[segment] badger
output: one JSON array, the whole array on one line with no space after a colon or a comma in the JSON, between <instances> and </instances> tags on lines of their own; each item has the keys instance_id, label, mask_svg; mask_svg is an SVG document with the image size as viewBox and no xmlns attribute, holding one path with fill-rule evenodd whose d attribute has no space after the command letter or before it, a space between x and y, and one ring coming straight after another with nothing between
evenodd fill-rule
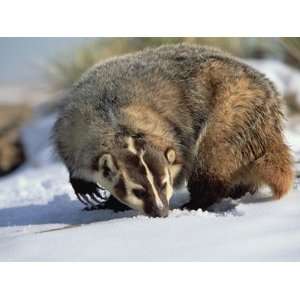
<instances>
[{"instance_id":1,"label":"badger","mask_svg":"<svg viewBox=\"0 0 300 300\"><path fill-rule=\"evenodd\" d=\"M207 210L211 205L227 197L237 199L248 193L254 193L262 185L270 186L274 199L280 199L291 187L293 180L292 156L282 133L283 116L280 96L271 82L263 75L237 58L218 49L202 46L179 44L146 49L135 53L109 59L94 66L82 75L78 82L73 85L60 112L53 131L54 142L58 153L69 171L71 184L79 200L89 208L110 208L117 211L131 208L152 217L164 217L168 215L170 200L175 190L186 183L191 199L183 208L192 210L197 209ZM110 197L103 202L103 190L110 192Z\"/></svg>"}]
</instances>

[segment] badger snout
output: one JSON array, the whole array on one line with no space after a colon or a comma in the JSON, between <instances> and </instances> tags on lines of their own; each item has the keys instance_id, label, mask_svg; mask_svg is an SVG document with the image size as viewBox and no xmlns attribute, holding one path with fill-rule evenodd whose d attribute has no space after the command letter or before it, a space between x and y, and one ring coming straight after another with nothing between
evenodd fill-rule
<instances>
[{"instance_id":1,"label":"badger snout","mask_svg":"<svg viewBox=\"0 0 300 300\"><path fill-rule=\"evenodd\" d=\"M147 212L147 216L148 215L152 217L166 217L168 216L169 208L170 207L166 206L159 208L154 206Z\"/></svg>"}]
</instances>

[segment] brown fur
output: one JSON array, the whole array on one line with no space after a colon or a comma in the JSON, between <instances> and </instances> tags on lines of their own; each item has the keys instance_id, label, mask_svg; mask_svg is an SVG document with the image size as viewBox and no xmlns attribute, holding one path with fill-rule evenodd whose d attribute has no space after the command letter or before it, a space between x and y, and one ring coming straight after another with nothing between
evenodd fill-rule
<instances>
[{"instance_id":1,"label":"brown fur","mask_svg":"<svg viewBox=\"0 0 300 300\"><path fill-rule=\"evenodd\" d=\"M289 148L284 142L282 130L282 122L281 99L273 85L265 76L235 58L216 49L186 45L175 45L146 50L138 53L109 60L92 68L74 87L69 96L70 102L62 113L55 127L55 139L58 151L70 170L87 169L91 164L91 158L96 157L105 152L110 153L120 161L119 151L126 145L126 140L130 135L138 146L140 141L164 153L169 148L175 149L177 170L174 187L187 180L192 199L187 208L205 208L224 197L238 198L247 192L252 193L264 184L270 186L276 199L282 197L291 187L293 179L292 159Z\"/></svg>"},{"instance_id":2,"label":"brown fur","mask_svg":"<svg viewBox=\"0 0 300 300\"><path fill-rule=\"evenodd\" d=\"M282 113L280 109L278 96L271 84L263 86L261 82L246 69L230 65L218 60L217 62L208 63L205 69L205 77L200 71L199 78L205 78L212 85L216 87L213 99L214 106L210 114L209 120L198 144L198 153L196 157L198 167L194 171L188 186L192 196L192 202L187 206L206 208L223 197L231 196L238 198L249 192L253 193L259 186L265 184L271 187L275 199L279 199L289 191L293 181L292 158L289 149L283 141L281 126ZM199 191L199 185L204 187Z\"/></svg>"}]
</instances>

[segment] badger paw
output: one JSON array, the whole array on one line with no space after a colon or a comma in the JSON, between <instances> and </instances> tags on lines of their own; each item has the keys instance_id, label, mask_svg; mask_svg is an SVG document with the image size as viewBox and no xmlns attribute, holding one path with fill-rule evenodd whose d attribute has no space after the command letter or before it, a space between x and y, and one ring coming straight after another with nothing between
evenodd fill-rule
<instances>
[{"instance_id":1,"label":"badger paw","mask_svg":"<svg viewBox=\"0 0 300 300\"><path fill-rule=\"evenodd\" d=\"M106 190L96 184L95 183L86 181L82 179L70 177L70 182L77 197L79 201L85 205L85 210L89 210L100 209L104 204L108 197L106 194L107 194Z\"/></svg>"}]
</instances>

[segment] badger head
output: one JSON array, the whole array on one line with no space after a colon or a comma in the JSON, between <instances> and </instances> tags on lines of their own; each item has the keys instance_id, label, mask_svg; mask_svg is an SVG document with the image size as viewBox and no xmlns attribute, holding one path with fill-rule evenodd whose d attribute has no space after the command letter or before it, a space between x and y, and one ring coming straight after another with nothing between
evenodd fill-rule
<instances>
[{"instance_id":1,"label":"badger head","mask_svg":"<svg viewBox=\"0 0 300 300\"><path fill-rule=\"evenodd\" d=\"M126 147L116 150L111 153L104 153L100 155L97 161L98 167L96 178L96 182L107 190L122 203L147 215L155 217L164 217L168 215L169 206L169 202L173 192L174 180L181 166L176 162L176 153L174 149L170 148L162 151L152 146L130 137L127 140Z\"/></svg>"},{"instance_id":2,"label":"badger head","mask_svg":"<svg viewBox=\"0 0 300 300\"><path fill-rule=\"evenodd\" d=\"M85 106L86 114L78 109L70 109L59 118L54 128L54 139L57 151L65 163L70 173L70 181L79 200L90 207L99 201L99 185L108 191L122 203L149 216L168 216L169 203L174 187L182 173L182 167L178 153L173 146L163 145L159 142L150 141L145 135L116 129L106 126L93 110Z\"/></svg>"},{"instance_id":3,"label":"badger head","mask_svg":"<svg viewBox=\"0 0 300 300\"><path fill-rule=\"evenodd\" d=\"M130 137L126 139L126 145L110 152L104 152L94 158L91 170L77 170L71 180L73 187L78 194L79 199L84 200L80 197L86 193L85 202L90 199L86 196L94 197L97 193L97 185L101 186L109 192L122 203L133 209L152 217L165 217L168 215L169 203L173 193L175 178L181 169L181 165L176 160L176 152L173 148L169 148L163 151L138 139Z\"/></svg>"}]
</instances>

